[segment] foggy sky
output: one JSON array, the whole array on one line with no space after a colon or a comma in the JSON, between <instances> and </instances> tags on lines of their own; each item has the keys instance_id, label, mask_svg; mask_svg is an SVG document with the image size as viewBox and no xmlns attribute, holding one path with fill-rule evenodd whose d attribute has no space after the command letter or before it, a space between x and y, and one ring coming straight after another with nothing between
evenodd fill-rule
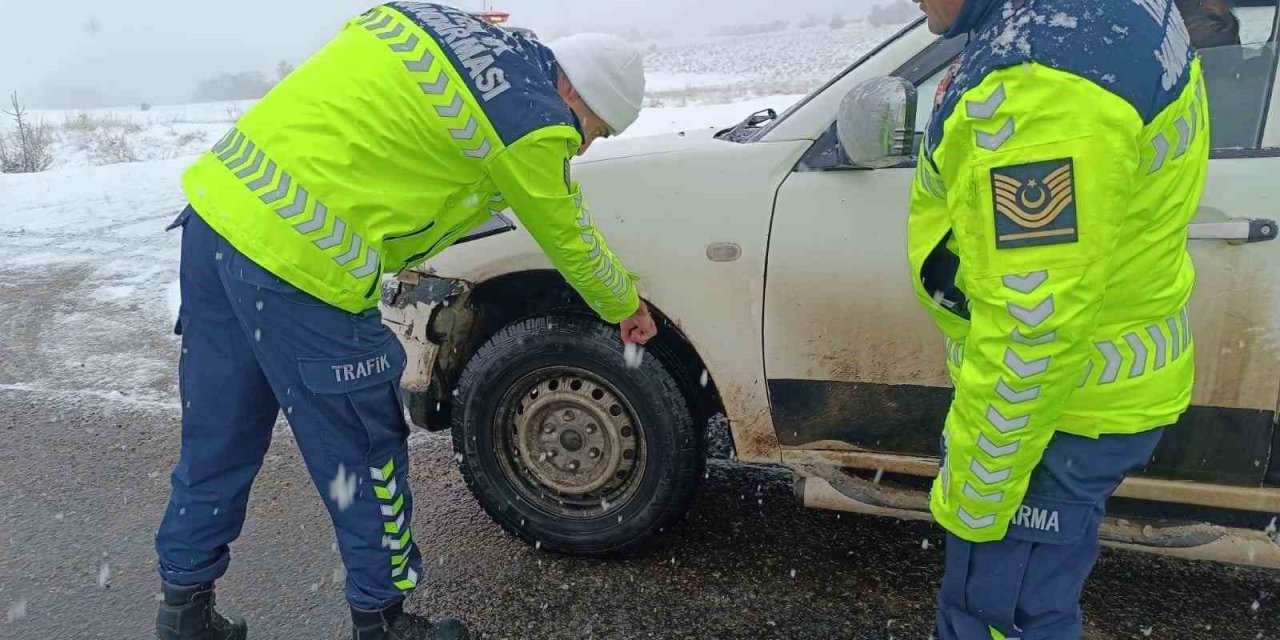
<instances>
[{"instance_id":1,"label":"foggy sky","mask_svg":"<svg viewBox=\"0 0 1280 640\"><path fill-rule=\"evenodd\" d=\"M0 93L21 92L26 102L38 107L52 89L63 95L87 91L114 105L187 102L199 79L228 72L260 71L270 76L280 60L299 63L333 36L349 18L380 2L374 0L99 0L0 0ZM488 0L490 7L512 12L512 24L536 29L544 39L584 30L623 32L633 28L670 32L677 35L700 35L718 26L783 19L798 20L810 12L828 16L836 11L849 18L863 16L878 0ZM443 3L471 10L481 9L484 0L447 0Z\"/></svg>"}]
</instances>

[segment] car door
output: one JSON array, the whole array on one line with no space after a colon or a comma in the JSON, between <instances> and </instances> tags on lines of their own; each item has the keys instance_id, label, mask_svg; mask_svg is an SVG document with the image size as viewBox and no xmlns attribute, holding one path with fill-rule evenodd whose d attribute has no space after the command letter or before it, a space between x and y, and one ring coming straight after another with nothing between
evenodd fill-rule
<instances>
[{"instance_id":1,"label":"car door","mask_svg":"<svg viewBox=\"0 0 1280 640\"><path fill-rule=\"evenodd\" d=\"M871 171L850 167L831 128L816 141L779 190L770 240L765 309L765 360L775 424L783 449L841 450L844 464L882 466L886 454L937 456L939 433L952 395L945 367L948 346L913 298L906 254L906 223L914 165ZM1205 74L1209 78L1214 146L1207 189L1189 241L1199 277L1190 312L1197 344L1198 375L1193 407L1167 437L1144 474L1246 485L1280 481L1280 459L1271 467L1270 451L1280 443L1275 424L1280 385L1280 242L1244 242L1274 233L1273 222L1280 214L1280 105L1272 94L1276 76L1276 0L1250 0L1236 11L1241 23L1241 44L1204 51ZM917 131L924 131L940 79L963 42L937 40L894 73L918 86Z\"/></svg>"}]
</instances>

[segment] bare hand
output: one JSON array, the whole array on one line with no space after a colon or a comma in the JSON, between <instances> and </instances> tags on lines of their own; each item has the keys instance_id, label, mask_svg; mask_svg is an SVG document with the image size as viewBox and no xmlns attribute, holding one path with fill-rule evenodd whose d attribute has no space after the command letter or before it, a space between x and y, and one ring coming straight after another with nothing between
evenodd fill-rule
<instances>
[{"instance_id":1,"label":"bare hand","mask_svg":"<svg viewBox=\"0 0 1280 640\"><path fill-rule=\"evenodd\" d=\"M635 314L621 323L620 327L622 342L627 343L633 343L644 345L657 335L657 327L646 304L641 300L640 305Z\"/></svg>"}]
</instances>

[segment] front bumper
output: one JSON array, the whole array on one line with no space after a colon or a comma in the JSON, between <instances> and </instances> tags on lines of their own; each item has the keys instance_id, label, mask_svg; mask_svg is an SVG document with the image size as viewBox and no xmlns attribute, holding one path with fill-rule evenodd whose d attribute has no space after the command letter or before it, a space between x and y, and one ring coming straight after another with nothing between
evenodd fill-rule
<instances>
[{"instance_id":1,"label":"front bumper","mask_svg":"<svg viewBox=\"0 0 1280 640\"><path fill-rule=\"evenodd\" d=\"M441 358L441 348L450 348L452 338L463 325L470 326L471 314L463 310L471 288L466 282L408 270L384 285L380 305L384 324L393 331L406 351L407 363L401 382L405 406L412 423L429 431L443 431L451 426L451 397L446 387L451 377L446 374L453 358Z\"/></svg>"}]
</instances>

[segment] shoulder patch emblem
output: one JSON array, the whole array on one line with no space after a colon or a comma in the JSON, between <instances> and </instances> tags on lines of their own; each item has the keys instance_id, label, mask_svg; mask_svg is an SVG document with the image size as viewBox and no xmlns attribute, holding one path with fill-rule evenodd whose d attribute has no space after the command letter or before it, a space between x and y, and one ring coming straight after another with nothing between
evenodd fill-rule
<instances>
[{"instance_id":1,"label":"shoulder patch emblem","mask_svg":"<svg viewBox=\"0 0 1280 640\"><path fill-rule=\"evenodd\" d=\"M1074 191L1074 171L1072 158L993 168L991 172L996 240L997 249L1006 249L1077 242L1078 238L1076 201Z\"/></svg>"}]
</instances>

